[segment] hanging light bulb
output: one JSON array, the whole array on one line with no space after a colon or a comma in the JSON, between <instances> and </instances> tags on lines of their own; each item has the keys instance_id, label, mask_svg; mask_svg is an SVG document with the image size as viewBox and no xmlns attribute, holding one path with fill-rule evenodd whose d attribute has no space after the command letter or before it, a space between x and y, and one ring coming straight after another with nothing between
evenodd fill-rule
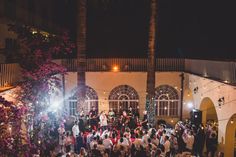
<instances>
[{"instance_id":1,"label":"hanging light bulb","mask_svg":"<svg viewBox=\"0 0 236 157\"><path fill-rule=\"evenodd\" d=\"M234 123L233 119L231 119L230 122L232 125Z\"/></svg>"}]
</instances>

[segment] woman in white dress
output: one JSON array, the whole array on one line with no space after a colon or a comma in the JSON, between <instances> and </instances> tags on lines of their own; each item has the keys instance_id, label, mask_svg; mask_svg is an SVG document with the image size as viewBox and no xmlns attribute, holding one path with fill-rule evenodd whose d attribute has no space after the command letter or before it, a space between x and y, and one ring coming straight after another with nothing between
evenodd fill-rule
<instances>
[{"instance_id":1,"label":"woman in white dress","mask_svg":"<svg viewBox=\"0 0 236 157\"><path fill-rule=\"evenodd\" d=\"M106 130L108 124L107 123L107 117L104 111L102 111L99 118L100 120L100 126L104 132L105 129Z\"/></svg>"}]
</instances>

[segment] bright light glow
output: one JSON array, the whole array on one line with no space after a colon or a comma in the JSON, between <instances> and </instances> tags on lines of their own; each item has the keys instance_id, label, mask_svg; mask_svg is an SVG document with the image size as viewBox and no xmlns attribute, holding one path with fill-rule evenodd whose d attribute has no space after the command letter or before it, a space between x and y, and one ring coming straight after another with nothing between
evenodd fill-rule
<instances>
[{"instance_id":1,"label":"bright light glow","mask_svg":"<svg viewBox=\"0 0 236 157\"><path fill-rule=\"evenodd\" d=\"M231 83L227 80L223 81L226 83Z\"/></svg>"},{"instance_id":2,"label":"bright light glow","mask_svg":"<svg viewBox=\"0 0 236 157\"><path fill-rule=\"evenodd\" d=\"M165 105L164 110L167 110L167 107Z\"/></svg>"},{"instance_id":3,"label":"bright light glow","mask_svg":"<svg viewBox=\"0 0 236 157\"><path fill-rule=\"evenodd\" d=\"M34 30L33 29L32 34L36 34L38 32Z\"/></svg>"},{"instance_id":4,"label":"bright light glow","mask_svg":"<svg viewBox=\"0 0 236 157\"><path fill-rule=\"evenodd\" d=\"M229 122L232 124L235 122L232 120Z\"/></svg>"},{"instance_id":5,"label":"bright light glow","mask_svg":"<svg viewBox=\"0 0 236 157\"><path fill-rule=\"evenodd\" d=\"M115 73L116 72L119 71L119 67L116 65L114 65L112 69Z\"/></svg>"},{"instance_id":6,"label":"bright light glow","mask_svg":"<svg viewBox=\"0 0 236 157\"><path fill-rule=\"evenodd\" d=\"M193 108L193 103L192 102L188 102L187 104L188 108L191 108L189 109Z\"/></svg>"},{"instance_id":7,"label":"bright light glow","mask_svg":"<svg viewBox=\"0 0 236 157\"><path fill-rule=\"evenodd\" d=\"M55 111L60 107L60 103L57 101L55 101L51 104L50 109L51 111Z\"/></svg>"}]
</instances>

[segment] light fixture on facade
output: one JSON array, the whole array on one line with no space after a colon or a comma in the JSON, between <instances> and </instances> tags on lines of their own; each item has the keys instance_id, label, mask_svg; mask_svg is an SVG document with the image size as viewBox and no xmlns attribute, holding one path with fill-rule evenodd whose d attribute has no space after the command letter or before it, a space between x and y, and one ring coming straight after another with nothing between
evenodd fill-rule
<instances>
[{"instance_id":1,"label":"light fixture on facade","mask_svg":"<svg viewBox=\"0 0 236 157\"><path fill-rule=\"evenodd\" d=\"M227 80L225 80L224 83L229 83L229 81Z\"/></svg>"},{"instance_id":2,"label":"light fixture on facade","mask_svg":"<svg viewBox=\"0 0 236 157\"><path fill-rule=\"evenodd\" d=\"M193 91L195 95L198 91L198 87L195 87L193 90Z\"/></svg>"},{"instance_id":3,"label":"light fixture on facade","mask_svg":"<svg viewBox=\"0 0 236 157\"><path fill-rule=\"evenodd\" d=\"M218 99L218 104L220 109L223 104L224 106L225 101L224 97L222 97Z\"/></svg>"},{"instance_id":4,"label":"light fixture on facade","mask_svg":"<svg viewBox=\"0 0 236 157\"><path fill-rule=\"evenodd\" d=\"M116 65L115 64L112 68L113 72L118 72L119 71L119 67Z\"/></svg>"},{"instance_id":5,"label":"light fixture on facade","mask_svg":"<svg viewBox=\"0 0 236 157\"><path fill-rule=\"evenodd\" d=\"M232 120L231 118L230 123L233 124L234 122L233 118Z\"/></svg>"}]
</instances>

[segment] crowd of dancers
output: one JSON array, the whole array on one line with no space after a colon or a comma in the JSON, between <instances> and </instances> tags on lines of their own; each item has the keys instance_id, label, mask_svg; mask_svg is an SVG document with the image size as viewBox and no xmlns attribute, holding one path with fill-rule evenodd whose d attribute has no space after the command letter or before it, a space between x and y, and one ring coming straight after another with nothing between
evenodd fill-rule
<instances>
[{"instance_id":1,"label":"crowd of dancers","mask_svg":"<svg viewBox=\"0 0 236 157\"><path fill-rule=\"evenodd\" d=\"M148 124L147 114L146 110L142 119L140 120L138 112L137 112L130 107L128 111L124 111L118 115L111 109L107 115L103 110L99 115L94 106L87 116L84 116L82 112L81 113L79 119L77 119L72 127L65 126L62 123L58 129L59 137L60 153L56 155L70 157L74 156L83 157L161 157L188 156L194 155L195 156L203 156L204 145L206 144L206 155L213 157L215 156L217 148L217 128L209 124L205 126L201 124L193 124L189 121L184 122L180 121L176 124L174 128L166 128L166 124L160 124L155 128Z\"/></svg>"}]
</instances>

